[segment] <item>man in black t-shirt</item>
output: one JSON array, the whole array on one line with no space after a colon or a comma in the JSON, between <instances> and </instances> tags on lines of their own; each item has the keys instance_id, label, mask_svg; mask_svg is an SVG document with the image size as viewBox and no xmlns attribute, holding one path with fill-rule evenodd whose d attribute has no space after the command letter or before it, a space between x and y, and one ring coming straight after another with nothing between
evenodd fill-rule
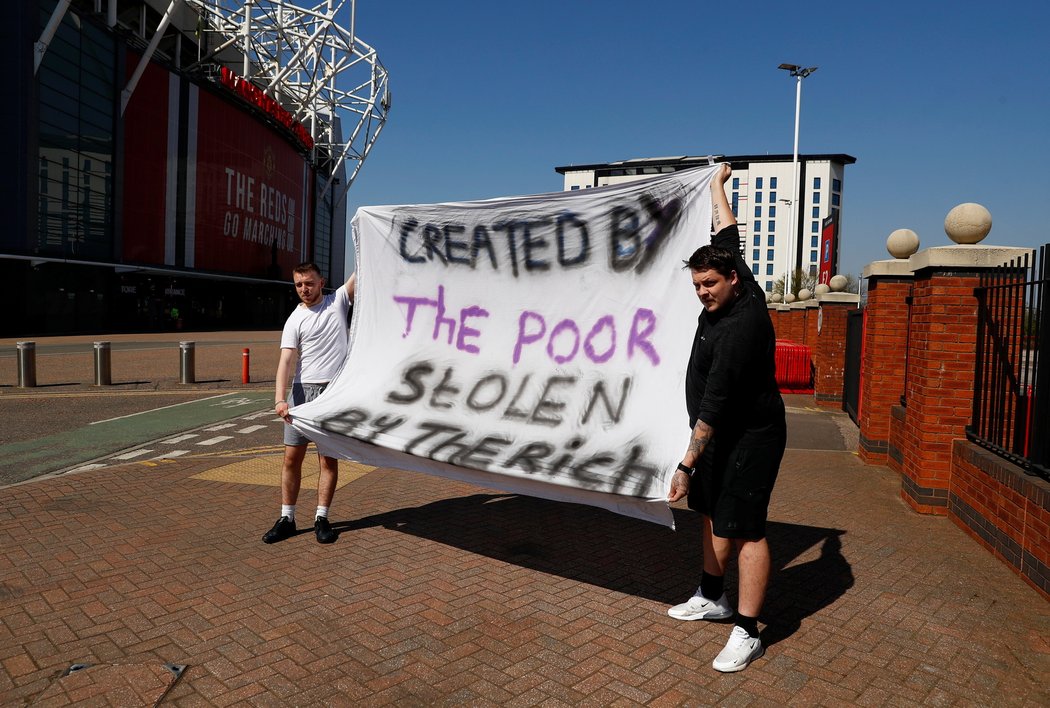
<instances>
[{"instance_id":1,"label":"man in black t-shirt","mask_svg":"<svg viewBox=\"0 0 1050 708\"><path fill-rule=\"evenodd\" d=\"M687 496L689 507L702 514L703 568L700 586L691 599L668 610L669 616L684 620L735 618L735 625L726 646L713 662L713 668L725 672L741 671L764 653L756 622L763 603L771 564L765 529L769 500L786 444L785 408L775 378L775 333L767 311L765 297L739 252L738 230L723 187L733 171L725 164L712 184L712 221L715 232L711 245L700 248L686 261L697 294L705 309L699 316L686 379L686 403L693 432L688 448L672 478L668 499L671 503ZM738 558L738 608L735 614L724 592L724 573L734 550Z\"/></svg>"}]
</instances>

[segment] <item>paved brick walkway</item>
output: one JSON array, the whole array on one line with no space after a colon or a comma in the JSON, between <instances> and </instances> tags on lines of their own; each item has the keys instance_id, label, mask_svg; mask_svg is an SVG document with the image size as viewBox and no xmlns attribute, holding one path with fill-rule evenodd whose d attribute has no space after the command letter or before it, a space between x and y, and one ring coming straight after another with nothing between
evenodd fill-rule
<instances>
[{"instance_id":1,"label":"paved brick walkway","mask_svg":"<svg viewBox=\"0 0 1050 708\"><path fill-rule=\"evenodd\" d=\"M332 510L339 541L322 547L307 532L270 547L258 540L275 519L277 496L274 486L217 480L216 470L244 460L220 455L110 467L4 487L0 503L0 705L62 705L79 700L96 705L398 705L886 705L1049 705L1050 696L1050 604L947 520L913 514L899 499L899 481L887 468L864 466L850 451L795 448L788 450L771 508L774 575L762 623L767 654L741 674L722 675L709 668L731 629L727 623L675 622L665 608L688 597L697 582L700 563L697 519L687 510L676 510L678 532L586 507L536 500L397 470L360 470L339 490ZM843 427L841 413L798 410L799 397L792 425ZM304 489L299 509L313 510L313 492Z\"/></svg>"}]
</instances>

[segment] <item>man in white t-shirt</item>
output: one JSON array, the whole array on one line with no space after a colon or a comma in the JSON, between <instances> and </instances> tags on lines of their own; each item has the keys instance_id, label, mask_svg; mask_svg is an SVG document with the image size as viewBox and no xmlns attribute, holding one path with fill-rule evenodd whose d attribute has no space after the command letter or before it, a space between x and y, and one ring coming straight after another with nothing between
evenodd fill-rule
<instances>
[{"instance_id":1,"label":"man in white t-shirt","mask_svg":"<svg viewBox=\"0 0 1050 708\"><path fill-rule=\"evenodd\" d=\"M290 424L289 408L317 398L341 368L348 353L348 317L354 297L356 274L352 274L345 284L332 293L323 295L325 281L316 265L308 262L293 268L293 281L301 302L286 321L281 338L281 353L275 381L275 412L285 420L284 435L285 451L281 482L282 509L280 519L263 537L264 543L275 543L296 534L295 508L301 484L302 466L309 440ZM319 543L330 543L336 541L337 535L328 522L328 512L338 480L338 460L318 453L319 466L318 499L313 530ZM290 374L294 372L289 400L285 399Z\"/></svg>"}]
</instances>

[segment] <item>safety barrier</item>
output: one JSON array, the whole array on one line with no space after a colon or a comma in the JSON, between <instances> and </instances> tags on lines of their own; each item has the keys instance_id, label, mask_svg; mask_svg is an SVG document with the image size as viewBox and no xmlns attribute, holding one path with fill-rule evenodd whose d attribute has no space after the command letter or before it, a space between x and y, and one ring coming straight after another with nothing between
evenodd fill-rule
<instances>
[{"instance_id":1,"label":"safety barrier","mask_svg":"<svg viewBox=\"0 0 1050 708\"><path fill-rule=\"evenodd\" d=\"M812 359L810 346L790 341L777 339L776 342L775 359L777 383L782 393L813 393Z\"/></svg>"}]
</instances>

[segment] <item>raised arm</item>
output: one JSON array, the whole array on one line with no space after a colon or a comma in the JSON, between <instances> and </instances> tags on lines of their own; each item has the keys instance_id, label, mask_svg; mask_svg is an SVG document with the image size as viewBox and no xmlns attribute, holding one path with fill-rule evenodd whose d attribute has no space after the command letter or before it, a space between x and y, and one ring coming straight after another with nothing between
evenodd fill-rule
<instances>
[{"instance_id":1,"label":"raised arm","mask_svg":"<svg viewBox=\"0 0 1050 708\"><path fill-rule=\"evenodd\" d=\"M731 228L737 226L737 221L729 204L725 190L725 184L730 178L732 174L732 167L727 163L722 163L720 171L712 182L711 188L712 210L712 225L714 233L711 245L732 251L736 256L735 270L742 281L756 282L754 275L742 256L738 228Z\"/></svg>"}]
</instances>

